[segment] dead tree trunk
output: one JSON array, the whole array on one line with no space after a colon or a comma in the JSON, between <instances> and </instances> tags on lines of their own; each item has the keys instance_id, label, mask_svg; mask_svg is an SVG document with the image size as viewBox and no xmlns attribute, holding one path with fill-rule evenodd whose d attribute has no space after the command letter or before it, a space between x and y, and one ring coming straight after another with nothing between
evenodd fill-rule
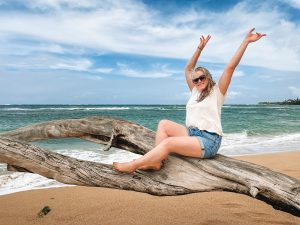
<instances>
[{"instance_id":1,"label":"dead tree trunk","mask_svg":"<svg viewBox=\"0 0 300 225\"><path fill-rule=\"evenodd\" d=\"M131 174L122 173L113 169L112 165L81 160L46 150L29 143L31 141L53 138L75 137L107 145L104 150L108 150L111 146L129 151L134 153L143 155L154 147L155 133L151 130L137 124L128 121L110 117L90 117L86 118L50 121L29 126L0 134L0 162L9 164L7 170L36 173L63 183L69 184L106 187L144 192L155 195L176 195L207 191L230 191L245 194L263 200L278 209L286 211L298 216L300 215L300 180L288 176L258 165L224 156L218 155L211 159L200 159L173 154L169 155L164 161L163 167L158 171L149 171L138 170Z\"/></svg>"}]
</instances>

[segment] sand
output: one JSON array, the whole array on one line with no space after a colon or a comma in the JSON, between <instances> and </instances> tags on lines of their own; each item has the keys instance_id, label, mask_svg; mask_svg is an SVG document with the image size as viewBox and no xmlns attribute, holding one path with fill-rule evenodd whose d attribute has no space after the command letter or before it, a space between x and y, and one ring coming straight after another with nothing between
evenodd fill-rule
<instances>
[{"instance_id":1,"label":"sand","mask_svg":"<svg viewBox=\"0 0 300 225\"><path fill-rule=\"evenodd\" d=\"M285 225L300 224L300 218L276 209L264 202L241 194L226 192L210 192L198 193L176 196L157 196L131 191L97 187L88 187L72 186L68 187L53 188L27 191L0 196L0 225L27 224L73 224L71 225L81 224L94 225L92 224L114 225L123 224L127 225L134 224L157 224L161 225L166 224L178 225L193 224L233 225L262 224L283 224ZM300 180L300 150L291 152L235 157L239 159L266 166L274 170L296 178ZM37 217L37 213L45 206L49 206L51 210L47 215L41 218Z\"/></svg>"}]
</instances>

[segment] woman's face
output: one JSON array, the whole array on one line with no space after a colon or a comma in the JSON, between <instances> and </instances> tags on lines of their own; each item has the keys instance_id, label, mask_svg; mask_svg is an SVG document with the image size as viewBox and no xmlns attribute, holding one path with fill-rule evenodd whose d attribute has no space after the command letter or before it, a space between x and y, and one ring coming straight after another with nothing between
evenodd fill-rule
<instances>
[{"instance_id":1,"label":"woman's face","mask_svg":"<svg viewBox=\"0 0 300 225\"><path fill-rule=\"evenodd\" d=\"M197 81L199 81L195 84L194 82L194 84L199 91L203 91L206 87L208 84L208 77L207 79L206 75L204 75L203 71L198 70L200 71L198 71L193 74L193 80L198 78L205 77L204 81L202 78L202 80L198 79Z\"/></svg>"}]
</instances>

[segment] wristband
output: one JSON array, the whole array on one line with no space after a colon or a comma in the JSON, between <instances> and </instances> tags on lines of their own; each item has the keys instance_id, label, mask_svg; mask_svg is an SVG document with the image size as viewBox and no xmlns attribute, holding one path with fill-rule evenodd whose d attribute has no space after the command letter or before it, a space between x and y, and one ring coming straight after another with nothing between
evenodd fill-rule
<instances>
[{"instance_id":1,"label":"wristband","mask_svg":"<svg viewBox=\"0 0 300 225\"><path fill-rule=\"evenodd\" d=\"M198 46L197 48L200 50L203 50Z\"/></svg>"}]
</instances>

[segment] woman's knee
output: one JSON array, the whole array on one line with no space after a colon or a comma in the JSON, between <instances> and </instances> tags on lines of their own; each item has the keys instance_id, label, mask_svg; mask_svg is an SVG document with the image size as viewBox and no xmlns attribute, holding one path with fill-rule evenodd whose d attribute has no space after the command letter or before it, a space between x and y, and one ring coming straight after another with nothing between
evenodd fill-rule
<instances>
[{"instance_id":1,"label":"woman's knee","mask_svg":"<svg viewBox=\"0 0 300 225\"><path fill-rule=\"evenodd\" d=\"M170 152L174 143L174 137L168 137L165 139L160 143L165 151Z\"/></svg>"},{"instance_id":2,"label":"woman's knee","mask_svg":"<svg viewBox=\"0 0 300 225\"><path fill-rule=\"evenodd\" d=\"M168 126L168 125L170 121L171 120L163 119L159 121L158 127L164 128L165 130L166 126Z\"/></svg>"},{"instance_id":3,"label":"woman's knee","mask_svg":"<svg viewBox=\"0 0 300 225\"><path fill-rule=\"evenodd\" d=\"M180 124L173 121L166 119L164 119L160 121L158 125L158 130L163 132L169 137L187 136L188 136L187 128L184 126Z\"/></svg>"}]
</instances>

